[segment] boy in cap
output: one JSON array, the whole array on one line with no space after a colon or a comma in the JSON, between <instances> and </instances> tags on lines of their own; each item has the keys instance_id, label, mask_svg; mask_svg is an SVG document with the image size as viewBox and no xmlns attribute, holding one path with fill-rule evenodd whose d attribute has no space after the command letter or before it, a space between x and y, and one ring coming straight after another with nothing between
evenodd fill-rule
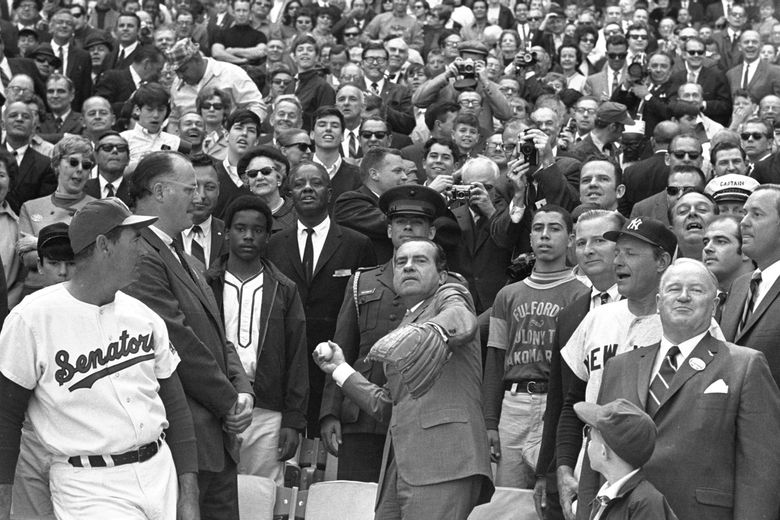
<instances>
[{"instance_id":1,"label":"boy in cap","mask_svg":"<svg viewBox=\"0 0 780 520\"><path fill-rule=\"evenodd\" d=\"M590 516L591 520L624 519L678 519L665 498L645 477L640 468L650 459L655 447L657 428L650 416L626 399L618 399L604 405L582 402L574 405L575 414L585 423L586 446L592 469L602 474L606 480L592 505Z\"/></svg>"},{"instance_id":2,"label":"boy in cap","mask_svg":"<svg viewBox=\"0 0 780 520\"><path fill-rule=\"evenodd\" d=\"M61 222L46 226L40 231L37 244L38 258L38 272L43 275L44 287L69 280L72 275L75 263L73 251L71 247L68 233L69 225Z\"/></svg>"}]
</instances>

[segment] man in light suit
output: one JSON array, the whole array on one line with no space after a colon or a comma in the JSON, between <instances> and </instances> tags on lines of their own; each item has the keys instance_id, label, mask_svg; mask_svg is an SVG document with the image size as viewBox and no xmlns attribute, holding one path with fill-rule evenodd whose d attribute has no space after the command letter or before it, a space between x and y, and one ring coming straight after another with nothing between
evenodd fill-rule
<instances>
[{"instance_id":1,"label":"man in light suit","mask_svg":"<svg viewBox=\"0 0 780 520\"><path fill-rule=\"evenodd\" d=\"M131 196L136 202L136 214L158 216L158 222L143 231L140 248L142 252L138 267L138 280L124 290L139 299L162 317L168 328L171 344L179 353L181 360L178 370L190 408L197 434L198 456L198 484L200 499L200 514L202 519L238 519L237 465L239 447L236 436L248 427L251 421L254 398L253 391L234 346L227 341L219 308L197 262L183 252L178 234L192 224L190 208L200 202L194 168L186 157L174 151L152 152L139 162L131 177Z\"/></svg>"},{"instance_id":2,"label":"man in light suit","mask_svg":"<svg viewBox=\"0 0 780 520\"><path fill-rule=\"evenodd\" d=\"M747 82L747 91L759 100L768 95L780 95L780 66L774 65L760 59L759 53L761 45L759 32L752 31L744 31L740 37L740 43L743 53L743 60L728 70L727 75L731 93L744 87ZM747 67L747 79L745 72Z\"/></svg>"},{"instance_id":3,"label":"man in light suit","mask_svg":"<svg viewBox=\"0 0 780 520\"><path fill-rule=\"evenodd\" d=\"M780 265L780 216L778 209L780 198L780 186L772 184L758 186L748 199L745 205L746 214L740 225L743 253L756 263L758 269L752 273L746 274L734 281L722 315L722 329L726 339L763 352L766 357L776 382L780 382L780 353L777 347L777 339L780 335L780 324L777 318L780 307L780 281L775 273ZM761 278L757 285L751 280L757 273ZM749 296L752 301L751 309L747 309Z\"/></svg>"},{"instance_id":4,"label":"man in light suit","mask_svg":"<svg viewBox=\"0 0 780 520\"><path fill-rule=\"evenodd\" d=\"M780 471L780 391L773 380L765 357L761 352L714 339L708 331L716 302L717 281L698 260L678 259L661 278L658 303L663 335L660 343L616 356L607 362L598 401L601 405L622 397L648 411L658 428L656 447L651 459L643 468L648 479L664 494L672 508L680 518L717 520L777 518L780 501Z\"/></svg>"},{"instance_id":5,"label":"man in light suit","mask_svg":"<svg viewBox=\"0 0 780 520\"><path fill-rule=\"evenodd\" d=\"M614 92L619 89L625 77L626 69L626 60L628 49L628 44L624 36L620 34L616 34L609 37L607 41L607 65L601 72L588 76L586 83L582 90L584 94L596 97L600 102L609 100Z\"/></svg>"},{"instance_id":6,"label":"man in light suit","mask_svg":"<svg viewBox=\"0 0 780 520\"><path fill-rule=\"evenodd\" d=\"M482 417L480 401L481 365L477 321L468 291L461 284L445 284L447 273L442 250L431 241L414 239L400 245L394 256L394 287L408 311L400 326L410 324L437 329L442 334L451 357L440 369L439 376L428 390L413 399L411 388L393 364L384 364L388 382L383 388L373 384L345 362L343 353L337 344L329 342L333 354L332 358L315 353L314 357L322 370L331 375L343 392L361 408L381 421L390 423L375 519L399 518L404 519L441 518L465 520L475 506L488 500L493 492L485 426Z\"/></svg>"},{"instance_id":7,"label":"man in light suit","mask_svg":"<svg viewBox=\"0 0 780 520\"><path fill-rule=\"evenodd\" d=\"M376 265L376 259L370 239L355 231L338 225L329 215L328 210L331 195L331 180L323 165L303 160L290 173L287 180L297 218L295 226L278 232L270 238L268 246L268 259L296 284L305 310L307 333L307 352L312 352L317 344L333 337L339 310L348 281L356 268ZM310 358L309 365L309 379L310 395L307 413L307 434L311 439L319 435L319 415L324 385L324 376Z\"/></svg>"}]
</instances>

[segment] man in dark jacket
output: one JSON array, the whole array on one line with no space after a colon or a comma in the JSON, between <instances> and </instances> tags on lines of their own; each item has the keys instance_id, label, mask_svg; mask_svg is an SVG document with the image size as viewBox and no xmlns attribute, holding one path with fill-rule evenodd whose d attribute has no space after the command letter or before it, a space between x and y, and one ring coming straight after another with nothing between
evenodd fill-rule
<instances>
[{"instance_id":1,"label":"man in dark jacket","mask_svg":"<svg viewBox=\"0 0 780 520\"><path fill-rule=\"evenodd\" d=\"M210 270L209 281L224 319L227 338L235 345L245 371L253 384L256 397L252 423L240 436L241 442L239 473L271 478L280 486L283 482L284 461L293 456L298 446L298 433L306 427L305 416L309 391L304 310L295 284L265 258L267 242L273 221L271 209L257 196L245 195L234 200L226 209L225 220L229 253Z\"/></svg>"}]
</instances>

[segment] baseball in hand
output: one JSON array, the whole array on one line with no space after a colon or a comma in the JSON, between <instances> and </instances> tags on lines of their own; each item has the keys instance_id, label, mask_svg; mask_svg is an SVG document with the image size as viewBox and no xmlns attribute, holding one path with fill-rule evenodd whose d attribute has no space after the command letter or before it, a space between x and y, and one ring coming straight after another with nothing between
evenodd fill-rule
<instances>
[{"instance_id":1,"label":"baseball in hand","mask_svg":"<svg viewBox=\"0 0 780 520\"><path fill-rule=\"evenodd\" d=\"M333 350L327 342L322 342L317 345L315 351L319 359L327 362L331 361L333 357Z\"/></svg>"}]
</instances>

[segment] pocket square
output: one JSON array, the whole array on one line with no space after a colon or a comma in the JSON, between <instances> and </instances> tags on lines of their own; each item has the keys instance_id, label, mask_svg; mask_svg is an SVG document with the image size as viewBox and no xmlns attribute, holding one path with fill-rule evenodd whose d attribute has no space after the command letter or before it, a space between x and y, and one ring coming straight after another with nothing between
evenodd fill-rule
<instances>
[{"instance_id":1,"label":"pocket square","mask_svg":"<svg viewBox=\"0 0 780 520\"><path fill-rule=\"evenodd\" d=\"M704 394L708 394L721 393L725 394L728 393L728 386L723 379L719 379L711 384L704 390Z\"/></svg>"}]
</instances>

